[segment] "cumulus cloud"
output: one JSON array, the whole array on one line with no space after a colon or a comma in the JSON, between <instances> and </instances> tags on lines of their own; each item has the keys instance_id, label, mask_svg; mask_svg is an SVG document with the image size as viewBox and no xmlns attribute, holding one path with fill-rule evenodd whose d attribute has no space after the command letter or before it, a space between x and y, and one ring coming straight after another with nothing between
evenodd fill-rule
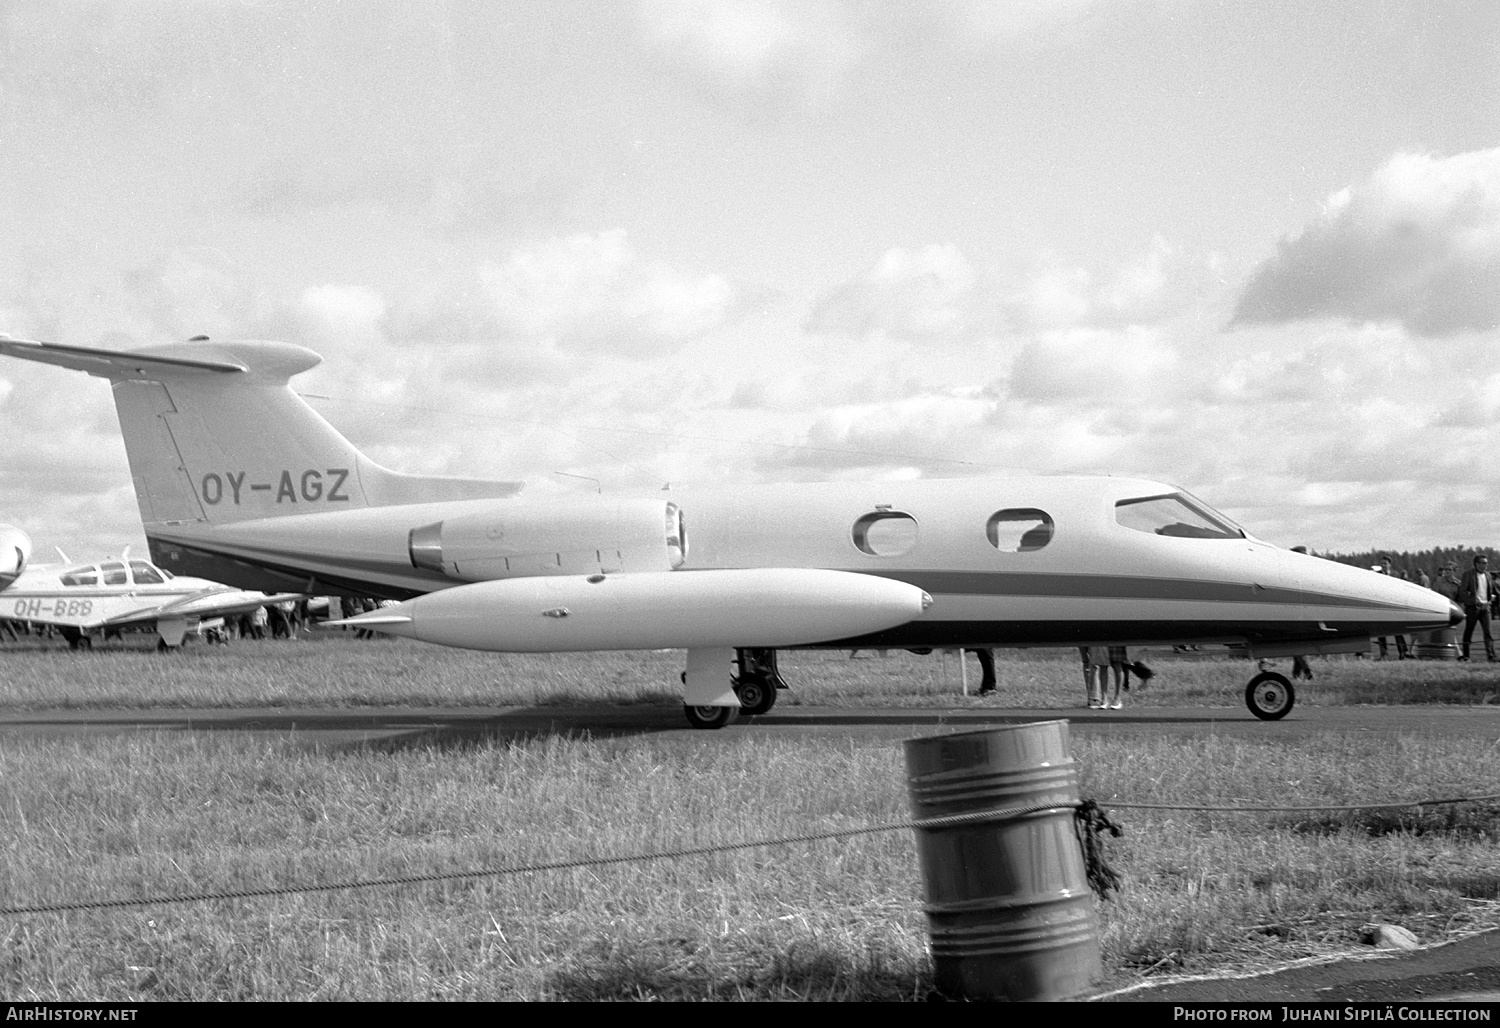
<instances>
[{"instance_id":1,"label":"cumulus cloud","mask_svg":"<svg viewBox=\"0 0 1500 1028\"><path fill-rule=\"evenodd\" d=\"M379 292L368 287L327 284L304 290L299 301L298 312L304 333L312 340L329 340L337 342L374 343L382 339L387 304Z\"/></svg>"},{"instance_id":2,"label":"cumulus cloud","mask_svg":"<svg viewBox=\"0 0 1500 1028\"><path fill-rule=\"evenodd\" d=\"M645 37L676 66L691 73L717 99L739 102L741 113L763 117L776 102L806 101L836 96L862 75L882 73L892 60L913 48L965 54L997 48L1048 44L1064 40L1099 18L1105 0L959 0L939 5L872 5L840 0L640 0L639 11Z\"/></svg>"},{"instance_id":3,"label":"cumulus cloud","mask_svg":"<svg viewBox=\"0 0 1500 1028\"><path fill-rule=\"evenodd\" d=\"M920 394L877 403L860 403L819 409L795 444L775 447L761 460L760 470L798 477L819 477L910 478L925 474L950 472L969 462L961 455L976 453L975 434L981 433L995 403L990 397L949 392L926 391Z\"/></svg>"},{"instance_id":4,"label":"cumulus cloud","mask_svg":"<svg viewBox=\"0 0 1500 1028\"><path fill-rule=\"evenodd\" d=\"M555 342L558 346L611 351L626 357L689 340L729 321L738 311L736 292L728 280L716 274L694 275L638 259L623 230L617 230L552 239L532 249L517 251L501 262L485 262L478 274L490 302L492 315L502 330L516 337Z\"/></svg>"},{"instance_id":5,"label":"cumulus cloud","mask_svg":"<svg viewBox=\"0 0 1500 1028\"><path fill-rule=\"evenodd\" d=\"M1044 40L1054 38L1064 30L1084 22L1102 7L1101 0L963 0L963 2L942 5L941 9L948 17L959 36L972 44Z\"/></svg>"},{"instance_id":6,"label":"cumulus cloud","mask_svg":"<svg viewBox=\"0 0 1500 1028\"><path fill-rule=\"evenodd\" d=\"M221 336L242 330L252 306L231 259L209 246L173 251L148 264L125 271L120 277L127 294L127 306L132 317L143 318L152 329L170 339L184 339L197 334Z\"/></svg>"},{"instance_id":7,"label":"cumulus cloud","mask_svg":"<svg viewBox=\"0 0 1500 1028\"><path fill-rule=\"evenodd\" d=\"M1191 257L1158 236L1144 254L1101 276L1080 266L1055 261L1021 276L1007 276L990 269L977 270L956 246L936 244L917 249L891 248L871 267L824 294L815 303L805 323L808 330L857 337L879 334L903 340L968 339L997 333L1058 330L1080 326L1113 327L1154 323L1174 314L1203 293L1210 279L1208 259Z\"/></svg>"},{"instance_id":8,"label":"cumulus cloud","mask_svg":"<svg viewBox=\"0 0 1500 1028\"><path fill-rule=\"evenodd\" d=\"M772 0L643 0L639 9L646 38L672 64L691 73L713 95L723 100L781 101L834 92L867 46L867 37L845 6L823 0L783 3Z\"/></svg>"},{"instance_id":9,"label":"cumulus cloud","mask_svg":"<svg viewBox=\"0 0 1500 1028\"><path fill-rule=\"evenodd\" d=\"M1129 406L1159 398L1163 390L1171 389L1177 356L1173 348L1150 331L1139 329L1112 331L1081 328L1046 334L1027 344L1015 357L1010 376L1010 397L1046 404L1101 401L1107 404Z\"/></svg>"},{"instance_id":10,"label":"cumulus cloud","mask_svg":"<svg viewBox=\"0 0 1500 1028\"><path fill-rule=\"evenodd\" d=\"M898 248L889 249L871 268L828 293L817 302L807 321L809 330L859 336L878 331L899 338L915 339L963 333L973 321L977 276L962 253L950 245L933 245L914 251Z\"/></svg>"},{"instance_id":11,"label":"cumulus cloud","mask_svg":"<svg viewBox=\"0 0 1500 1028\"><path fill-rule=\"evenodd\" d=\"M1398 153L1364 180L1331 196L1320 215L1296 237L1281 241L1276 254L1257 269L1240 298L1234 320L1241 323L1275 323L1318 317L1397 322L1412 332L1431 337L1492 329L1500 324L1500 148L1443 158Z\"/></svg>"}]
</instances>

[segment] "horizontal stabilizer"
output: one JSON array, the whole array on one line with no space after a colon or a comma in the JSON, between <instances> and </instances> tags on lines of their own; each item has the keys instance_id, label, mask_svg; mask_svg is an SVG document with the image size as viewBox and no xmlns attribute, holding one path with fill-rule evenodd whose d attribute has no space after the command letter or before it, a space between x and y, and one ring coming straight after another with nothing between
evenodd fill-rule
<instances>
[{"instance_id":1,"label":"horizontal stabilizer","mask_svg":"<svg viewBox=\"0 0 1500 1028\"><path fill-rule=\"evenodd\" d=\"M18 339L0 333L0 354L13 357L52 364L106 378L120 379L163 373L244 373L248 368L238 363L74 346Z\"/></svg>"}]
</instances>

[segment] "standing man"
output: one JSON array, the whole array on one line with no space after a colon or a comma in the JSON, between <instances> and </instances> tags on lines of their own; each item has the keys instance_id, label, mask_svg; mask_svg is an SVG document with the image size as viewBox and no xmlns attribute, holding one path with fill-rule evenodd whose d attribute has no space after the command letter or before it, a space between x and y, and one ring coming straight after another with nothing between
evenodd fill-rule
<instances>
[{"instance_id":1,"label":"standing man","mask_svg":"<svg viewBox=\"0 0 1500 1028\"><path fill-rule=\"evenodd\" d=\"M1461 584L1457 561L1449 560L1440 569L1438 578L1431 588L1450 600L1457 602L1461 588Z\"/></svg>"},{"instance_id":2,"label":"standing man","mask_svg":"<svg viewBox=\"0 0 1500 1028\"><path fill-rule=\"evenodd\" d=\"M1379 564L1376 569L1384 575L1406 579L1406 575L1404 571L1399 572L1393 569L1392 558L1388 555L1381 555ZM1407 659L1409 655L1407 638L1403 635L1395 635L1398 659ZM1385 637L1381 637L1378 641L1380 659L1387 659L1387 645Z\"/></svg>"},{"instance_id":3,"label":"standing man","mask_svg":"<svg viewBox=\"0 0 1500 1028\"><path fill-rule=\"evenodd\" d=\"M1496 599L1496 590L1494 577L1488 569L1488 556L1475 555L1473 568L1465 572L1461 580L1458 602L1465 610L1465 628L1462 644L1460 661L1470 660L1470 644L1476 623L1482 627L1488 661L1495 662L1496 655L1490 622L1491 609Z\"/></svg>"}]
</instances>

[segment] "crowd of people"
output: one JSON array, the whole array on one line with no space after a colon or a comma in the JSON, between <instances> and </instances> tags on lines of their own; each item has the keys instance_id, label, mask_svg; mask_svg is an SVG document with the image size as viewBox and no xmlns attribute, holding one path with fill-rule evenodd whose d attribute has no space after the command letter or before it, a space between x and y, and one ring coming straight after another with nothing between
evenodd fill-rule
<instances>
[{"instance_id":1,"label":"crowd of people","mask_svg":"<svg viewBox=\"0 0 1500 1028\"><path fill-rule=\"evenodd\" d=\"M1436 569L1436 578L1420 566L1405 568L1396 566L1389 555L1382 554L1371 569L1383 574L1414 582L1422 587L1434 590L1462 608L1465 614L1459 661L1471 661L1472 640L1476 627L1482 631L1487 660L1494 662L1497 658L1491 620L1500 613L1500 595L1487 553L1479 553L1472 556L1472 566L1460 572L1460 563L1455 559L1449 559ZM1406 636L1398 635L1394 637L1398 659L1407 659L1415 654ZM1380 660L1389 658L1388 640L1380 637L1377 641Z\"/></svg>"}]
</instances>

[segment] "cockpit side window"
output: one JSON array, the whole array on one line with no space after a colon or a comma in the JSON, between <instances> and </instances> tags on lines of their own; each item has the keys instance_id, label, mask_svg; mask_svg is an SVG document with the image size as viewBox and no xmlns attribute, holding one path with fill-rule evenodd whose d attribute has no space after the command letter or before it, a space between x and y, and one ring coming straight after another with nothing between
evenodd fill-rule
<instances>
[{"instance_id":1,"label":"cockpit side window","mask_svg":"<svg viewBox=\"0 0 1500 1028\"><path fill-rule=\"evenodd\" d=\"M128 584L126 570L123 563L111 562L102 565L103 581L104 585L121 585Z\"/></svg>"},{"instance_id":2,"label":"cockpit side window","mask_svg":"<svg viewBox=\"0 0 1500 1028\"><path fill-rule=\"evenodd\" d=\"M854 524L852 530L852 539L857 548L869 555L887 557L903 555L913 549L917 541L917 522L910 514L889 510L878 510L861 516Z\"/></svg>"},{"instance_id":3,"label":"cockpit side window","mask_svg":"<svg viewBox=\"0 0 1500 1028\"><path fill-rule=\"evenodd\" d=\"M1038 550L1046 546L1053 538L1054 522L1048 513L1035 508L1012 508L998 511L989 518L986 525L987 536L991 545L1001 552L1026 552Z\"/></svg>"},{"instance_id":4,"label":"cockpit side window","mask_svg":"<svg viewBox=\"0 0 1500 1028\"><path fill-rule=\"evenodd\" d=\"M1120 525L1138 531L1173 537L1208 539L1234 539L1245 538L1245 533L1222 515L1180 493L1123 500L1116 503L1116 520Z\"/></svg>"},{"instance_id":5,"label":"cockpit side window","mask_svg":"<svg viewBox=\"0 0 1500 1028\"><path fill-rule=\"evenodd\" d=\"M95 565L71 569L60 576L60 581L63 586L93 586L98 584L98 569Z\"/></svg>"},{"instance_id":6,"label":"cockpit side window","mask_svg":"<svg viewBox=\"0 0 1500 1028\"><path fill-rule=\"evenodd\" d=\"M144 561L133 560L129 562L135 584L158 584L163 582L163 578L154 566Z\"/></svg>"}]
</instances>

